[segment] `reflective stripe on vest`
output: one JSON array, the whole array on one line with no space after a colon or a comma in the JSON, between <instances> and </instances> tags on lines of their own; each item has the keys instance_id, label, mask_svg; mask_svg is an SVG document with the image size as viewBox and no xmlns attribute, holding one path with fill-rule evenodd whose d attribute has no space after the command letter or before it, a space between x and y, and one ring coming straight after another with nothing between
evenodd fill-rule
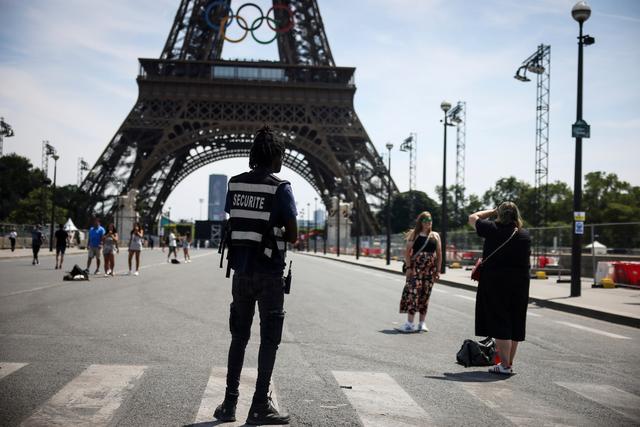
<instances>
[{"instance_id":1,"label":"reflective stripe on vest","mask_svg":"<svg viewBox=\"0 0 640 427\"><path fill-rule=\"evenodd\" d=\"M275 194L277 190L278 186L277 185L259 184L248 183L238 182L229 182L229 191L242 192L256 193L260 193Z\"/></svg>"}]
</instances>

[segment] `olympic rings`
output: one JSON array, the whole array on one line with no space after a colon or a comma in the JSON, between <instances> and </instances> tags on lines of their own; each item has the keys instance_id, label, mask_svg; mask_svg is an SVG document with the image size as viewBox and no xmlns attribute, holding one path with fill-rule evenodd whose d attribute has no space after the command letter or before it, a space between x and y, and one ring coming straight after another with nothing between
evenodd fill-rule
<instances>
[{"instance_id":1,"label":"olympic rings","mask_svg":"<svg viewBox=\"0 0 640 427\"><path fill-rule=\"evenodd\" d=\"M238 43L244 40L250 31L252 37L257 43L264 44L269 44L276 40L278 34L286 33L292 29L295 24L293 12L289 6L284 4L275 4L269 9L265 15L259 5L252 3L246 3L240 6L235 13L232 10L225 0L214 0L204 9L204 18L208 26L219 33L224 40L233 43ZM274 38L267 40L261 40L257 38L254 32L261 27L265 20L269 28L274 31ZM258 11L259 15L250 25L239 13L246 7L253 7ZM233 22L235 20L241 30L245 31L244 35L236 39L231 39L226 36L226 31ZM286 25L280 25L280 21L275 18L276 10L286 10L288 14ZM218 6L222 6L224 14L216 24L211 17L212 13ZM269 16L273 11L273 18Z\"/></svg>"}]
</instances>

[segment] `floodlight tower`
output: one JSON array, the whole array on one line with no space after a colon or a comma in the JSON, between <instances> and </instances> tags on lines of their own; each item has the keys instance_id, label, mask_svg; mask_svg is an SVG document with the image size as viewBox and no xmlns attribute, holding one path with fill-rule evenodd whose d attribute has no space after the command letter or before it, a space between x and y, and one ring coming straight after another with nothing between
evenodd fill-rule
<instances>
[{"instance_id":1,"label":"floodlight tower","mask_svg":"<svg viewBox=\"0 0 640 427\"><path fill-rule=\"evenodd\" d=\"M456 144L456 184L455 207L456 213L458 213L463 202L460 198L462 196L461 189L464 188L465 164L466 136L466 102L462 101L458 101L455 107L454 107L448 112L448 116L452 124L456 126L456 135L457 139Z\"/></svg>"},{"instance_id":2,"label":"floodlight tower","mask_svg":"<svg viewBox=\"0 0 640 427\"><path fill-rule=\"evenodd\" d=\"M536 98L536 141L535 170L535 214L534 219L539 227L546 224L548 204L548 170L549 148L549 111L550 89L550 46L541 44L534 53L525 60L518 69L514 78L523 82L531 81L526 75L527 71L536 74L537 85Z\"/></svg>"},{"instance_id":3,"label":"floodlight tower","mask_svg":"<svg viewBox=\"0 0 640 427\"><path fill-rule=\"evenodd\" d=\"M414 214L414 196L412 192L415 190L416 183L417 157L417 133L413 132L400 144L400 151L409 152L409 218L410 224Z\"/></svg>"},{"instance_id":4,"label":"floodlight tower","mask_svg":"<svg viewBox=\"0 0 640 427\"><path fill-rule=\"evenodd\" d=\"M0 117L0 158L3 154L3 141L4 137L10 137L14 136L14 132L12 127L7 123L5 122L3 117Z\"/></svg>"}]
</instances>

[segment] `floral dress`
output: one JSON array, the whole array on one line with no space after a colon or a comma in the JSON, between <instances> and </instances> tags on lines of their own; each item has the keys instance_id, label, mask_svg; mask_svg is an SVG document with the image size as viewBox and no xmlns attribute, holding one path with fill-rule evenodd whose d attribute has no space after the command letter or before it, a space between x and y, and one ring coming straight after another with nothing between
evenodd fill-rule
<instances>
[{"instance_id":1,"label":"floral dress","mask_svg":"<svg viewBox=\"0 0 640 427\"><path fill-rule=\"evenodd\" d=\"M400 302L400 313L405 313L414 314L418 312L421 314L426 314L434 282L434 276L436 272L436 262L435 251L437 244L435 237L429 236L426 246L417 255L413 254L413 264L415 268L415 274L411 277L407 278L402 294ZM423 246L424 240L420 241L420 236L424 239L428 238L420 235L414 244L414 250Z\"/></svg>"}]
</instances>

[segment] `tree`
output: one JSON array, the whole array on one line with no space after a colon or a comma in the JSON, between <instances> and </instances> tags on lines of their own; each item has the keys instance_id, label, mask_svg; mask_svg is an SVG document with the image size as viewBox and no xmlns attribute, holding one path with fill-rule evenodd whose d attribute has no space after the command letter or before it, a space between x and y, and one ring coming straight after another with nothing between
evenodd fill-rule
<instances>
[{"instance_id":1,"label":"tree","mask_svg":"<svg viewBox=\"0 0 640 427\"><path fill-rule=\"evenodd\" d=\"M485 206L492 207L496 207L506 201L514 202L518 207L525 223L530 224L536 224L540 218L537 214L535 204L535 189L525 182L517 179L512 176L507 178L502 178L498 180L493 188L485 192L483 199Z\"/></svg>"},{"instance_id":2,"label":"tree","mask_svg":"<svg viewBox=\"0 0 640 427\"><path fill-rule=\"evenodd\" d=\"M11 154L0 157L0 220L5 220L16 207L19 201L24 199L35 189L48 184L49 182L41 169L34 168L29 159L15 154Z\"/></svg>"},{"instance_id":3,"label":"tree","mask_svg":"<svg viewBox=\"0 0 640 427\"><path fill-rule=\"evenodd\" d=\"M90 219L87 215L90 200L88 194L83 191L76 185L68 185L56 188L55 197L55 202L56 206L68 207L68 214L78 228L87 228L89 225Z\"/></svg>"},{"instance_id":4,"label":"tree","mask_svg":"<svg viewBox=\"0 0 640 427\"><path fill-rule=\"evenodd\" d=\"M14 210L9 214L8 219L11 223L28 224L37 224L48 223L51 219L51 195L49 187L40 187L33 190L23 199L18 202ZM54 224L65 223L67 218L67 209L56 207L54 220Z\"/></svg>"},{"instance_id":5,"label":"tree","mask_svg":"<svg viewBox=\"0 0 640 427\"><path fill-rule=\"evenodd\" d=\"M432 215L434 222L434 226L439 223L440 218L439 213L439 205L425 193L420 191L410 191L406 192L394 194L391 201L391 229L392 233L397 233L404 232L415 226L415 219L422 211L429 211ZM386 227L387 219L386 217L387 207L386 203L377 214L377 218L380 224ZM412 204L413 209L409 209Z\"/></svg>"}]
</instances>

